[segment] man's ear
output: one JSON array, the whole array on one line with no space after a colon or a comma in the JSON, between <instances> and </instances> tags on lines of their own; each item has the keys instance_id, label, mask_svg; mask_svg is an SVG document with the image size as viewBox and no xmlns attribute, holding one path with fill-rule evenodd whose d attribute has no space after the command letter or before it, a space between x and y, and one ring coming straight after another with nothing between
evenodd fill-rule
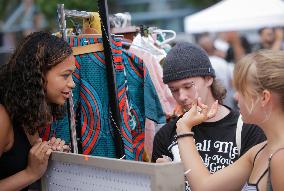
<instances>
[{"instance_id":1,"label":"man's ear","mask_svg":"<svg viewBox=\"0 0 284 191\"><path fill-rule=\"evenodd\" d=\"M262 91L261 98L261 105L262 107L268 104L268 103L271 99L272 95L270 91L266 89Z\"/></svg>"},{"instance_id":2,"label":"man's ear","mask_svg":"<svg viewBox=\"0 0 284 191\"><path fill-rule=\"evenodd\" d=\"M213 77L209 76L205 76L204 78L205 80L206 86L209 87L212 85L213 81Z\"/></svg>"}]
</instances>

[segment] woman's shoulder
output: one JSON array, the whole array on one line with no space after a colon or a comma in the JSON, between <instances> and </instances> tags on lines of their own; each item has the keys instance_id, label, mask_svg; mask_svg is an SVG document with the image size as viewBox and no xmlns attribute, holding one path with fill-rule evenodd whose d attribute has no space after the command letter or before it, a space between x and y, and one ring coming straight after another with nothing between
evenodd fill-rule
<instances>
[{"instance_id":1,"label":"woman's shoulder","mask_svg":"<svg viewBox=\"0 0 284 191\"><path fill-rule=\"evenodd\" d=\"M0 154L1 156L2 152L9 150L12 145L13 135L12 137L13 133L12 124L8 113L4 106L0 104L0 122L1 120L0 127Z\"/></svg>"},{"instance_id":2,"label":"woman's shoulder","mask_svg":"<svg viewBox=\"0 0 284 191\"><path fill-rule=\"evenodd\" d=\"M267 142L268 141L264 141L262 142L258 144L257 144L249 149L247 153L249 155L252 162L254 161L254 159L259 152L266 146Z\"/></svg>"},{"instance_id":3,"label":"woman's shoulder","mask_svg":"<svg viewBox=\"0 0 284 191\"><path fill-rule=\"evenodd\" d=\"M0 121L5 122L11 121L10 120L10 118L8 112L4 106L5 105L0 104Z\"/></svg>"},{"instance_id":4,"label":"woman's shoulder","mask_svg":"<svg viewBox=\"0 0 284 191\"><path fill-rule=\"evenodd\" d=\"M284 156L284 147L281 147L275 151L270 155L269 166L269 173L270 181L269 179L271 191L272 190L272 186L274 190L284 190L283 178L284 164L283 166Z\"/></svg>"},{"instance_id":5,"label":"woman's shoulder","mask_svg":"<svg viewBox=\"0 0 284 191\"><path fill-rule=\"evenodd\" d=\"M2 127L3 124L4 128L7 124L11 123L10 120L10 118L8 112L5 107L1 104L0 105L0 118L1 124L0 124ZM1 129L3 128L0 128L0 130Z\"/></svg>"},{"instance_id":6,"label":"woman's shoulder","mask_svg":"<svg viewBox=\"0 0 284 191\"><path fill-rule=\"evenodd\" d=\"M267 144L267 141L264 141L262 142L258 144L257 144L250 149L250 151L251 149L253 153L256 153L263 149Z\"/></svg>"},{"instance_id":7,"label":"woman's shoulder","mask_svg":"<svg viewBox=\"0 0 284 191\"><path fill-rule=\"evenodd\" d=\"M284 146L280 148L273 152L270 156L270 161L272 161L276 164L283 164L284 158Z\"/></svg>"}]
</instances>

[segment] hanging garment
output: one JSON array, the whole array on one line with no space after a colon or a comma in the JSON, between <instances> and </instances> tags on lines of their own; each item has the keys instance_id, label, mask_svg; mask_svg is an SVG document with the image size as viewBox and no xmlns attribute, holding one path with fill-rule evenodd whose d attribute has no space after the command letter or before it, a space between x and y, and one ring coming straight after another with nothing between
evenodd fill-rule
<instances>
[{"instance_id":1,"label":"hanging garment","mask_svg":"<svg viewBox=\"0 0 284 191\"><path fill-rule=\"evenodd\" d=\"M151 52L151 49L147 49L146 47L143 49L136 45L144 46L142 42L146 43L144 42L146 41L142 41L142 37L138 35L134 39L132 44L129 49L129 51L137 56L142 59L147 69L152 80L159 97L163 110L164 111L166 116L172 116L174 112L174 109L176 105L176 102L172 95L171 91L170 90L166 84L164 84L162 79L163 73L162 68L160 64L161 56L157 56ZM154 136L161 126L153 121L146 119L145 128L145 150L147 151L147 155L151 158L153 145Z\"/></svg>"},{"instance_id":2,"label":"hanging garment","mask_svg":"<svg viewBox=\"0 0 284 191\"><path fill-rule=\"evenodd\" d=\"M162 109L158 95L155 90L155 88L151 79L148 71L142 60L135 55L123 49L123 61L126 72L127 88L128 86L127 93L128 101L131 114L129 115L134 119L132 123L136 124L134 129L132 131L134 150L135 155L137 160L142 160L137 156L141 157L144 151L145 135L145 118L150 119L156 123L161 124L165 124L165 117L163 109Z\"/></svg>"},{"instance_id":3,"label":"hanging garment","mask_svg":"<svg viewBox=\"0 0 284 191\"><path fill-rule=\"evenodd\" d=\"M148 73L141 59L132 54L122 51L122 47L121 40L116 38L112 42L112 49L115 67L116 79L117 95L119 102L119 109L122 121L122 126L118 127L121 133L125 150L125 158L129 160L142 160L142 156L144 151L144 133L145 117L148 117L159 123L165 123L165 117L156 92ZM76 69L73 76L76 86L73 90L74 110L77 116L76 124L81 134L82 153L89 155L115 158L115 143L113 140L113 128L110 122L112 118L109 111L109 101L105 67L104 54L100 51L83 54L76 55ZM66 116L65 119L57 121L48 128L46 128L40 132L42 137L48 137L47 133L54 134L68 143L70 139L68 120ZM74 37L67 39L71 47L86 46L84 45L102 43L102 39L99 37L81 38Z\"/></svg>"},{"instance_id":4,"label":"hanging garment","mask_svg":"<svg viewBox=\"0 0 284 191\"><path fill-rule=\"evenodd\" d=\"M159 62L160 62L160 58L157 57L150 52L137 47L134 45L130 46L130 47L129 51L137 56L142 59L149 73L154 85L157 92L165 114L170 116L174 114L173 113L176 103L175 99L174 99L170 90L166 84L164 84L162 79L163 75L163 71L161 66Z\"/></svg>"}]
</instances>

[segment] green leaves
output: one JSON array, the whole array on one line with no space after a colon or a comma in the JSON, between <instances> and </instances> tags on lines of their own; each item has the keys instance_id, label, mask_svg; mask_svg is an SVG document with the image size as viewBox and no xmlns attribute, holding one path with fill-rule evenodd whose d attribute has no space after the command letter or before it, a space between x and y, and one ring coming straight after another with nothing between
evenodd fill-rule
<instances>
[{"instance_id":1,"label":"green leaves","mask_svg":"<svg viewBox=\"0 0 284 191\"><path fill-rule=\"evenodd\" d=\"M48 26L49 30L58 30L57 15L57 4L64 4L65 9L83 11L92 12L97 11L97 1L91 0L57 0L59 1L51 0L36 0L36 3L42 12L45 16L48 23ZM72 27L68 25L71 23L67 18L67 27Z\"/></svg>"}]
</instances>

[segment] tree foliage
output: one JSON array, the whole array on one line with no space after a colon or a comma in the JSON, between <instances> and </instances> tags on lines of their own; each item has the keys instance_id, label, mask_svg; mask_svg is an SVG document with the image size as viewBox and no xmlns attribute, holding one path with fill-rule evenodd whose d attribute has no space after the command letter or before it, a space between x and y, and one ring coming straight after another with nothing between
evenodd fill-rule
<instances>
[{"instance_id":1,"label":"tree foliage","mask_svg":"<svg viewBox=\"0 0 284 191\"><path fill-rule=\"evenodd\" d=\"M66 9L72 9L88 11L97 11L97 1L99 0L93 1L95 0L61 0L55 1L39 0L35 0L35 1L45 15L52 29L55 25L56 27L56 17L57 13L56 12L56 8L57 4L64 4ZM208 7L220 1L221 0L180 0L175 3L182 2L185 6L188 5L198 8L203 8ZM112 13L117 12L119 8L118 3L119 0L108 0L109 12ZM134 10L128 10L130 12Z\"/></svg>"},{"instance_id":2,"label":"tree foliage","mask_svg":"<svg viewBox=\"0 0 284 191\"><path fill-rule=\"evenodd\" d=\"M9 16L15 7L19 4L20 4L21 0L8 0L10 1L4 0L0 0L0 20L3 21Z\"/></svg>"},{"instance_id":3,"label":"tree foliage","mask_svg":"<svg viewBox=\"0 0 284 191\"><path fill-rule=\"evenodd\" d=\"M51 30L57 29L57 4L64 4L65 8L70 10L74 9L79 10L91 12L93 11L97 11L97 1L99 0L93 1L95 0L55 0L34 0L34 2L38 7L40 11L44 14L46 19L48 23L48 29ZM13 11L21 2L23 0L0 0L0 20L4 21ZM190 5L199 8L204 8L212 5L220 1L221 0L180 0L175 3L182 1L185 6ZM118 4L119 0L108 0L109 12L112 13L116 12L119 8ZM130 13L133 10L129 10Z\"/></svg>"},{"instance_id":4,"label":"tree foliage","mask_svg":"<svg viewBox=\"0 0 284 191\"><path fill-rule=\"evenodd\" d=\"M48 23L49 29L52 30L57 28L57 4L64 4L64 8L70 10L88 11L88 12L97 11L97 6L96 1L92 0L66 0L52 1L40 0L36 0L36 2L35 2L41 11L45 16L46 19Z\"/></svg>"}]
</instances>

